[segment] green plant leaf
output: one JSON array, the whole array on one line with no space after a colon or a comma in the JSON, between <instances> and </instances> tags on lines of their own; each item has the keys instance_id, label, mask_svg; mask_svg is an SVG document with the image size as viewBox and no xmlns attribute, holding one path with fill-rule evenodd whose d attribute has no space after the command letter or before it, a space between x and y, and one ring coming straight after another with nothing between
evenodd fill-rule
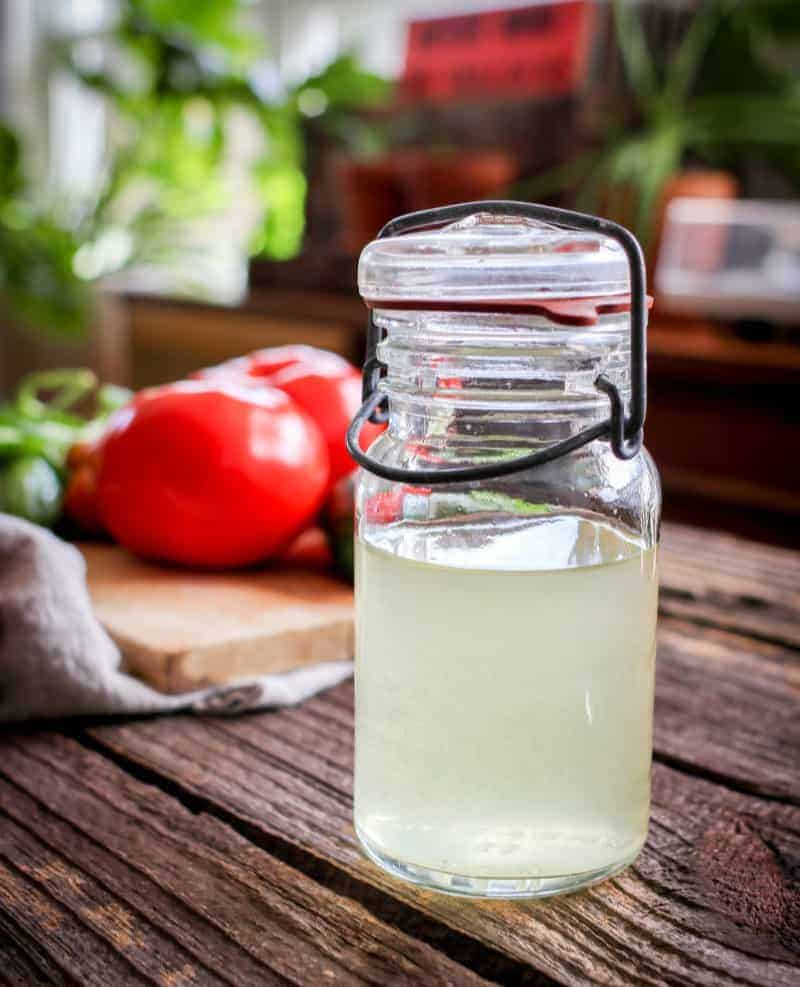
<instances>
[{"instance_id":1,"label":"green plant leaf","mask_svg":"<svg viewBox=\"0 0 800 987\"><path fill-rule=\"evenodd\" d=\"M602 155L602 150L592 149L579 154L561 165L515 183L510 191L513 197L523 197L532 201L542 200L586 181L592 171L597 165Z\"/></svg>"},{"instance_id":2,"label":"green plant leaf","mask_svg":"<svg viewBox=\"0 0 800 987\"><path fill-rule=\"evenodd\" d=\"M304 118L321 113L320 124L339 140L365 147L378 144L378 129L359 122L358 110L388 99L389 83L364 68L353 54L341 55L320 73L266 104L247 75L262 52L258 32L252 29L252 4L247 0L119 0L113 25L94 38L109 53L100 69L83 61L80 39L53 39L51 55L55 63L101 95L109 108L108 167L96 192L44 204L39 190L26 188L20 165L20 145L13 132L0 126L0 287L5 305L17 320L63 334L79 334L88 324L93 281L138 262L163 263L198 248L187 242L187 220L217 212L231 201L232 188L226 164L230 149L230 123L234 111L246 113L261 128L266 148L251 172L263 213L252 243L252 251L275 258L288 258L300 250L305 223Z\"/></svg>"},{"instance_id":3,"label":"green plant leaf","mask_svg":"<svg viewBox=\"0 0 800 987\"><path fill-rule=\"evenodd\" d=\"M691 142L701 147L708 144L726 143L740 147L747 145L784 145L796 148L800 137L800 94L787 93L784 97L776 95L744 95L736 93L704 97L693 101L687 114Z\"/></svg>"},{"instance_id":4,"label":"green plant leaf","mask_svg":"<svg viewBox=\"0 0 800 987\"><path fill-rule=\"evenodd\" d=\"M613 19L616 37L631 89L644 104L650 103L657 90L657 82L653 59L647 44L640 14L635 4L628 0L613 0Z\"/></svg>"},{"instance_id":5,"label":"green plant leaf","mask_svg":"<svg viewBox=\"0 0 800 987\"><path fill-rule=\"evenodd\" d=\"M255 170L260 192L266 204L266 212L260 228L256 231L252 245L253 252L274 260L285 260L293 257L300 251L305 224L306 179L300 165L291 163L275 164L265 161Z\"/></svg>"},{"instance_id":6,"label":"green plant leaf","mask_svg":"<svg viewBox=\"0 0 800 987\"><path fill-rule=\"evenodd\" d=\"M7 208L0 216L0 293L13 316L24 325L40 327L58 335L80 335L84 330L89 320L91 297L87 284L76 275L73 264L80 243L73 233L46 215L39 215L24 210L16 212Z\"/></svg>"},{"instance_id":7,"label":"green plant leaf","mask_svg":"<svg viewBox=\"0 0 800 987\"><path fill-rule=\"evenodd\" d=\"M757 32L767 34L775 39L779 39L783 42L800 39L800 5L794 0L759 0L748 4L745 14L750 23Z\"/></svg>"},{"instance_id":8,"label":"green plant leaf","mask_svg":"<svg viewBox=\"0 0 800 987\"><path fill-rule=\"evenodd\" d=\"M668 68L663 92L659 98L660 105L668 112L681 112L698 76L711 41L718 26L731 4L725 0L701 5L691 22L676 53L672 58Z\"/></svg>"},{"instance_id":9,"label":"green plant leaf","mask_svg":"<svg viewBox=\"0 0 800 987\"><path fill-rule=\"evenodd\" d=\"M377 105L386 101L392 92L392 84L386 79L364 69L353 53L346 53L336 58L319 74L308 79L295 89L293 94L295 98L304 91L314 89L324 93L330 108L356 108Z\"/></svg>"},{"instance_id":10,"label":"green plant leaf","mask_svg":"<svg viewBox=\"0 0 800 987\"><path fill-rule=\"evenodd\" d=\"M242 69L251 63L261 50L257 35L244 24L243 14L247 6L239 0L128 0L133 13L161 31L172 39L179 40L186 46L207 47L218 51L227 57L229 70L233 68Z\"/></svg>"},{"instance_id":11,"label":"green plant leaf","mask_svg":"<svg viewBox=\"0 0 800 987\"><path fill-rule=\"evenodd\" d=\"M0 123L0 202L20 192L24 184L21 169L21 152L19 140L14 132L8 127Z\"/></svg>"}]
</instances>

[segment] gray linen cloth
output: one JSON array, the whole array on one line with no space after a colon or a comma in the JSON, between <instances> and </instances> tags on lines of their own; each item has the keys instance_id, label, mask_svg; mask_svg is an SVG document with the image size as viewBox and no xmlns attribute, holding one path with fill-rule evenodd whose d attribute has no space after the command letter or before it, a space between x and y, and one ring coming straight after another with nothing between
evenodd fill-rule
<instances>
[{"instance_id":1,"label":"gray linen cloth","mask_svg":"<svg viewBox=\"0 0 800 987\"><path fill-rule=\"evenodd\" d=\"M0 722L57 716L165 712L187 709L199 712L223 714L295 704L346 679L352 672L352 662L324 663L281 674L244 679L232 683L178 695L165 695L123 671L121 653L94 617L86 584L84 561L78 550L42 528L6 514L0 514Z\"/></svg>"}]
</instances>

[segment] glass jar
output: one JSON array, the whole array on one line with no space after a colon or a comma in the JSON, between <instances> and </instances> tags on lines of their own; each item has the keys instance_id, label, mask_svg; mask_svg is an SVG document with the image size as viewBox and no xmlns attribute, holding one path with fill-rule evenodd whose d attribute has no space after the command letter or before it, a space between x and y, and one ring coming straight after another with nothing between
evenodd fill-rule
<instances>
[{"instance_id":1,"label":"glass jar","mask_svg":"<svg viewBox=\"0 0 800 987\"><path fill-rule=\"evenodd\" d=\"M565 229L518 212L551 215L545 208L496 203L465 217L465 206L421 215L419 222L458 218L442 228L379 239L365 247L359 265L359 288L370 309L377 360L364 369L380 400L388 401L388 428L360 458L356 513L356 675L355 826L363 847L376 863L405 879L451 893L487 896L538 896L573 890L612 875L630 863L642 847L648 826L657 591L656 554L660 508L659 476L634 427L610 446L609 398L618 395L618 426L632 394L629 260L618 243L601 232ZM638 254L639 316L644 330L643 272ZM538 464L520 470L515 460L538 453ZM643 363L643 353L633 354L634 377Z\"/></svg>"}]
</instances>

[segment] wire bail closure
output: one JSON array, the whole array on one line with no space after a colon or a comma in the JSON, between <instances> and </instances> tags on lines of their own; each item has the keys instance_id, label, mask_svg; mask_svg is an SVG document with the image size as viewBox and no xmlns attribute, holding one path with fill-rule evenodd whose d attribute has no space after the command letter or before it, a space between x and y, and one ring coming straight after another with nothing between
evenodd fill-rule
<instances>
[{"instance_id":1,"label":"wire bail closure","mask_svg":"<svg viewBox=\"0 0 800 987\"><path fill-rule=\"evenodd\" d=\"M607 219L554 207L513 201L496 200L465 203L415 212L394 218L379 231L378 240L463 219L476 212L543 220L558 226L601 234L619 243L627 256L630 278L631 409L626 417L624 403L617 387L604 374L597 377L594 386L608 396L610 407L609 418L574 435L535 452L510 459L470 466L439 469L409 469L385 465L371 457L359 447L360 432L367 421L382 423L388 418L387 397L378 389L384 366L376 356L382 332L370 310L367 329L366 357L363 367L362 406L353 419L346 435L347 449L361 467L384 479L400 483L425 485L474 482L508 475L547 463L598 439L608 440L615 455L622 460L632 459L641 449L646 411L646 376L645 353L647 301L645 266L640 244L629 230Z\"/></svg>"}]
</instances>

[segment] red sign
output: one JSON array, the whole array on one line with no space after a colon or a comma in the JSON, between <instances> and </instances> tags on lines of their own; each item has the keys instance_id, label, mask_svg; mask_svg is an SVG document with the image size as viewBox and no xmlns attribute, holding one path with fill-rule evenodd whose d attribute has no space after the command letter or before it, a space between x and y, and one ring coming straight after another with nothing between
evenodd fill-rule
<instances>
[{"instance_id":1,"label":"red sign","mask_svg":"<svg viewBox=\"0 0 800 987\"><path fill-rule=\"evenodd\" d=\"M584 78L593 9L591 0L566 0L557 2L458 16L411 21L409 28L403 89L410 100L424 102L454 102L503 97L560 96L574 91Z\"/></svg>"}]
</instances>

